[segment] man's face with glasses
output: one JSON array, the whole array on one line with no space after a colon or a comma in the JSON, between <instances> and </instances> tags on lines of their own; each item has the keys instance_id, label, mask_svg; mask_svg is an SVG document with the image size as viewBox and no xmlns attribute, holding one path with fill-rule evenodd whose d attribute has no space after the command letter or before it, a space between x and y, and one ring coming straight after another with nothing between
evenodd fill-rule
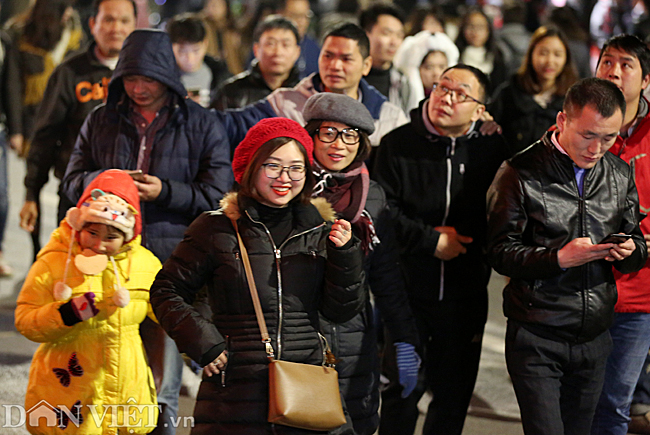
<instances>
[{"instance_id":1,"label":"man's face with glasses","mask_svg":"<svg viewBox=\"0 0 650 435\"><path fill-rule=\"evenodd\" d=\"M475 75L469 70L454 68L441 75L440 82L434 85L428 104L427 112L430 120L434 127L445 136L456 137L464 135L473 122L477 121L485 109L485 106L481 100L482 89Z\"/></svg>"},{"instance_id":2,"label":"man's face with glasses","mask_svg":"<svg viewBox=\"0 0 650 435\"><path fill-rule=\"evenodd\" d=\"M358 130L338 122L323 121L321 125L316 131L314 139L314 157L323 167L329 171L340 171L348 167L354 160L359 149L360 135Z\"/></svg>"}]
</instances>

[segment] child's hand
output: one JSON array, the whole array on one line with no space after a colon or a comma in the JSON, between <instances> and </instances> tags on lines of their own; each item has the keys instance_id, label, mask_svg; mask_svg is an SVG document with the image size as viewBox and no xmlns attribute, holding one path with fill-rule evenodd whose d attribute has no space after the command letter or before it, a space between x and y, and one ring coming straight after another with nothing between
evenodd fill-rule
<instances>
[{"instance_id":1,"label":"child's hand","mask_svg":"<svg viewBox=\"0 0 650 435\"><path fill-rule=\"evenodd\" d=\"M334 224L333 224L329 235L329 239L339 248L343 246L350 240L352 236L351 229L351 224L343 219L337 219Z\"/></svg>"},{"instance_id":2,"label":"child's hand","mask_svg":"<svg viewBox=\"0 0 650 435\"><path fill-rule=\"evenodd\" d=\"M80 321L84 321L96 316L99 312L95 305L95 294L92 292L88 292L83 295L71 299L72 308L76 316Z\"/></svg>"}]
</instances>

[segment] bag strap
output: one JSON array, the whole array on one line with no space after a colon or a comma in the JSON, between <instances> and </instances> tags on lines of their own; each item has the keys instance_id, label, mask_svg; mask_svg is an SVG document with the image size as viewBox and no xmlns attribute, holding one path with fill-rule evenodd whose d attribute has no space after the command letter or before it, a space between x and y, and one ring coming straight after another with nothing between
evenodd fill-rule
<instances>
[{"instance_id":1,"label":"bag strap","mask_svg":"<svg viewBox=\"0 0 650 435\"><path fill-rule=\"evenodd\" d=\"M231 219L232 224L236 232L247 279L257 319L262 338L262 342L265 344L267 356L270 360L274 360L274 353L265 320L262 310L260 301L253 275L247 250L239 232L236 220Z\"/></svg>"}]
</instances>

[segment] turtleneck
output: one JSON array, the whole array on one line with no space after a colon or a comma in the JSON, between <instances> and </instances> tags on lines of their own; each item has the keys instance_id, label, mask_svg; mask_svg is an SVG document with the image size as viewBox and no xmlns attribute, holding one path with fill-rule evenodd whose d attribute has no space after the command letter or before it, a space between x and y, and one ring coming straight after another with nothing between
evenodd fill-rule
<instances>
[{"instance_id":1,"label":"turtleneck","mask_svg":"<svg viewBox=\"0 0 650 435\"><path fill-rule=\"evenodd\" d=\"M256 210L260 220L268 229L276 246L281 245L286 239L293 228L293 218L291 205L284 207L273 207L267 206L256 201L254 201L253 206Z\"/></svg>"},{"instance_id":2,"label":"turtleneck","mask_svg":"<svg viewBox=\"0 0 650 435\"><path fill-rule=\"evenodd\" d=\"M365 78L368 83L374 87L383 95L388 98L391 83L390 78L390 68L385 70L373 67L372 67L370 72Z\"/></svg>"}]
</instances>

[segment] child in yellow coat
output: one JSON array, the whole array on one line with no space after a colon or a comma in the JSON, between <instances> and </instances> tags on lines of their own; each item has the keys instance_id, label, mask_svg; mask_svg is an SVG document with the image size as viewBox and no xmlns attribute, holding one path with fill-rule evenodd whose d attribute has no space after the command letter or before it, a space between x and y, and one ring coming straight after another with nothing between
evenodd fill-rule
<instances>
[{"instance_id":1,"label":"child in yellow coat","mask_svg":"<svg viewBox=\"0 0 650 435\"><path fill-rule=\"evenodd\" d=\"M138 327L147 315L154 318L149 301L149 289L161 265L158 259L140 243L141 222L138 192L130 176L121 170L109 170L100 174L86 189L76 207L71 208L31 268L18 298L14 324L18 331L30 340L42 343L33 357L25 403L27 429L33 434L81 434L85 435L142 434L151 432L156 426L158 411L152 373L148 366Z\"/></svg>"}]
</instances>

